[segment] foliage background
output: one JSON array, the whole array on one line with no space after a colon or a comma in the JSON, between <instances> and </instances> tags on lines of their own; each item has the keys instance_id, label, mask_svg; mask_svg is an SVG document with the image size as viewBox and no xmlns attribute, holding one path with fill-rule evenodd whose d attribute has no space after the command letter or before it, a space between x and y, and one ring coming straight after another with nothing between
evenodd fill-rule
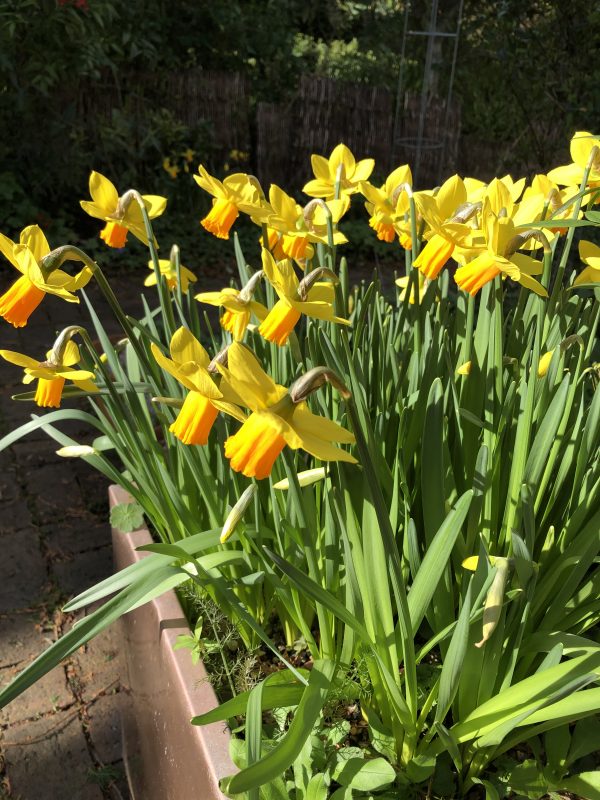
<instances>
[{"instance_id":1,"label":"foliage background","mask_svg":"<svg viewBox=\"0 0 600 800\"><path fill-rule=\"evenodd\" d=\"M131 185L170 197L169 225L181 242L177 219L201 213L203 200L187 174L174 181L161 167L165 156L191 148L196 152L192 170L201 160L222 174L226 165L212 162L210 129L185 127L162 106L161 77L170 72L199 68L243 73L250 81L252 105L262 100L292 103L300 75L315 74L397 89L404 16L404 5L394 0L338 0L324 4L315 0L214 0L210 3L156 0L4 0L0 5L0 211L4 232L10 235L35 220L59 240L74 230L79 238L96 237L96 226L77 209L91 168L109 173L121 188ZM485 178L508 170L533 173L568 160L567 143L574 129L599 130L600 86L596 68L600 38L600 7L578 0L568 4L543 0L465 1L454 92L462 104L462 127L458 169ZM122 100L107 124L89 126L77 99L104 86L116 86ZM407 90L419 91L425 43L421 37L409 39L405 77ZM435 51L434 86L443 94L450 52L446 43ZM411 5L410 28L427 29L430 4L422 1ZM454 29L458 2L448 0L439 15L438 26L447 31ZM138 97L136 75L152 74L152 91ZM134 113L133 104L142 102L144 113Z\"/></svg>"}]
</instances>

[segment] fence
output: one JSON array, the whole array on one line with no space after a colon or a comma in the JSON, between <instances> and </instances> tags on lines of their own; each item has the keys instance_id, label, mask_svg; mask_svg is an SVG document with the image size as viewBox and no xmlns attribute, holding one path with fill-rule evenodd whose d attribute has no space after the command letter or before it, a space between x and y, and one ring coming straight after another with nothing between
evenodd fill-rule
<instances>
[{"instance_id":1,"label":"fence","mask_svg":"<svg viewBox=\"0 0 600 800\"><path fill-rule=\"evenodd\" d=\"M387 89L313 76L303 76L292 100L285 104L258 103L253 115L251 111L249 83L242 75L200 70L189 71L163 75L158 83L154 75L132 75L124 79L82 87L76 104L92 128L99 122L108 123L113 110L126 107L129 114L142 115L151 103L167 108L177 120L190 127L203 126L210 140L210 158L202 158L219 171L228 160L232 150L250 153L250 165L266 188L272 181L298 191L310 176L310 153L329 154L338 142L345 142L358 157L374 156L381 176L396 164L414 162L420 98L407 96L399 115L400 124L396 142L392 143L395 99ZM441 100L431 98L426 111L425 126L426 133L425 148L421 156L420 185L436 183L441 173L450 171L456 159L460 124L460 108L455 104L448 115Z\"/></svg>"}]
</instances>

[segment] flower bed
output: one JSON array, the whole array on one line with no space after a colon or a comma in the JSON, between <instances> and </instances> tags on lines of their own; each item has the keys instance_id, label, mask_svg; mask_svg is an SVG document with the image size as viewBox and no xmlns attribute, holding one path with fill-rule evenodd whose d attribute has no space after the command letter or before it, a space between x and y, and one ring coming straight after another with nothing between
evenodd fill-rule
<instances>
[{"instance_id":1,"label":"flower bed","mask_svg":"<svg viewBox=\"0 0 600 800\"><path fill-rule=\"evenodd\" d=\"M373 159L357 161L345 145L312 160L314 177L303 189L311 198L303 207L276 185L266 194L252 175L234 174L219 182L201 166L195 181L215 198L202 226L224 240L241 213L256 223L260 247L251 267L235 241L239 286L191 295L197 277L182 266L178 247L159 261L151 220L164 212L164 199L130 190L121 195L104 176L92 172L85 211L103 221L106 245L123 247L130 232L148 245L159 304L137 321L127 317L99 265L74 245L51 249L37 226L24 229L18 244L2 237L2 251L21 275L0 300L0 315L17 327L25 324L48 292L73 303L91 278L98 282L125 334L114 347L92 307L88 306L98 348L82 326L62 330L45 359L2 350L0 355L24 369L24 381L38 384L16 398L56 408L63 399L87 396L91 412L61 409L36 417L2 440L1 447L40 427L60 444L62 455L81 457L130 493L132 501L114 507L113 520L121 530L135 530L145 514L156 536L148 557L69 602L68 610L110 597L1 691L0 703L7 703L77 647L128 611L183 583L233 621L246 653L270 653L278 668L256 673L221 706L193 718L196 725L233 720L240 738L232 739L232 756L240 771L220 783L227 795L333 798L486 794L487 798L565 790L595 799L600 791L593 754L600 743L598 726L600 651L597 643L600 467L600 399L597 364L600 249L590 238L579 241L581 268L574 269L574 237L580 227L593 237L600 220L594 206L600 187L600 140L582 131L571 142L572 162L527 182L506 176L488 183L455 175L434 189L416 190L407 164L397 168L381 183L371 181ZM351 269L342 257L344 214L362 193L372 229L403 256L396 296L382 294L378 280L353 287ZM74 442L59 427L69 417L88 422L94 433L88 443ZM219 331L201 314L202 303L221 308ZM289 654L297 650L309 654L302 668ZM72 261L84 266L74 275L61 269Z\"/></svg>"}]
</instances>

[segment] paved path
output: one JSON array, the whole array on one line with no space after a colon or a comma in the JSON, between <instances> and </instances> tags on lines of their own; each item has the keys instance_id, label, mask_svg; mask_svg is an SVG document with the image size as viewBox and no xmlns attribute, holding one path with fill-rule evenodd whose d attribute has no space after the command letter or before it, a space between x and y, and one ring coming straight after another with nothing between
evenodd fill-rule
<instances>
[{"instance_id":1,"label":"paved path","mask_svg":"<svg viewBox=\"0 0 600 800\"><path fill-rule=\"evenodd\" d=\"M6 683L71 625L77 616L60 612L64 601L113 572L105 479L78 459L63 459L55 454L58 445L40 430L0 454L0 544L2 559L0 590L0 686ZM0 713L0 800L126 800L129 796L122 762L118 711L119 693L127 690L122 681L115 632L110 629L59 666ZM85 309L47 296L24 329L16 330L0 320L0 349L13 349L40 358L51 347L55 332L70 323L88 324ZM33 405L11 401L11 394L22 390L20 369L1 361L0 366L0 436L24 423L36 409ZM139 291L144 277L136 274L119 280L119 292L128 313L140 313ZM88 443L90 434L70 422L68 432Z\"/></svg>"}]
</instances>

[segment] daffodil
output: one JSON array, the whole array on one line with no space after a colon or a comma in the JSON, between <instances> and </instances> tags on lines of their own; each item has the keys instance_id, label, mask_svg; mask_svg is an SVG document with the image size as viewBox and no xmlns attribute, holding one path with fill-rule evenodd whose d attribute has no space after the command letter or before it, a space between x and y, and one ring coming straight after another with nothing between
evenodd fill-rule
<instances>
[{"instance_id":1,"label":"daffodil","mask_svg":"<svg viewBox=\"0 0 600 800\"><path fill-rule=\"evenodd\" d=\"M414 266L421 271L430 280L434 280L453 254L455 247L463 245L472 236L473 230L467 222L479 208L475 204L467 204L467 191L463 181L458 175L454 175L444 183L435 196L423 193L417 195L416 202L421 214L428 224L430 229L428 233L429 240L414 262Z\"/></svg>"},{"instance_id":2,"label":"daffodil","mask_svg":"<svg viewBox=\"0 0 600 800\"><path fill-rule=\"evenodd\" d=\"M259 332L264 338L281 346L286 343L290 334L299 320L302 314L331 322L348 325L349 321L335 315L333 306L334 298L334 286L329 282L320 282L316 279L324 275L335 279L334 275L327 270L320 268L310 273L300 283L289 260L277 262L267 250L263 249L262 254L263 271L279 296L279 300L271 310L259 327Z\"/></svg>"},{"instance_id":3,"label":"daffodil","mask_svg":"<svg viewBox=\"0 0 600 800\"><path fill-rule=\"evenodd\" d=\"M229 347L227 368L218 365L224 381L252 412L236 433L225 441L225 454L234 470L258 479L266 478L270 474L276 459L286 445L293 449L303 449L322 461L344 461L356 464L356 459L349 453L332 443L354 443L354 436L336 423L311 413L306 402L306 392L295 392L276 384L263 370L255 356L240 343L234 343Z\"/></svg>"},{"instance_id":4,"label":"daffodil","mask_svg":"<svg viewBox=\"0 0 600 800\"><path fill-rule=\"evenodd\" d=\"M328 159L322 156L313 154L311 158L312 167L315 178L307 183L302 190L311 197L334 199L337 185L339 187L340 196L353 194L359 190L360 181L367 181L371 174L375 164L374 159L369 158L356 162L352 153L346 145L340 143L334 149Z\"/></svg>"},{"instance_id":5,"label":"daffodil","mask_svg":"<svg viewBox=\"0 0 600 800\"><path fill-rule=\"evenodd\" d=\"M163 169L169 174L171 178L176 179L180 171L180 167L176 164L171 161L170 157L165 157L162 163Z\"/></svg>"},{"instance_id":6,"label":"daffodil","mask_svg":"<svg viewBox=\"0 0 600 800\"><path fill-rule=\"evenodd\" d=\"M199 165L199 175L194 175L194 179L198 185L214 197L212 209L200 223L203 227L218 238L228 239L230 230L241 211L254 217L266 208L262 192L255 181L245 174L238 173L227 176L222 182L210 175L204 167Z\"/></svg>"},{"instance_id":7,"label":"daffodil","mask_svg":"<svg viewBox=\"0 0 600 800\"><path fill-rule=\"evenodd\" d=\"M310 259L313 255L313 244L318 242L327 243L327 212L331 215L332 223L336 224L349 208L349 198L345 196L340 199L327 201L314 200L303 207L273 183L270 188L269 195L270 212L268 216L268 227L280 233L280 246L286 257L299 261ZM346 243L347 239L341 232L334 230L333 243L337 245Z\"/></svg>"},{"instance_id":8,"label":"daffodil","mask_svg":"<svg viewBox=\"0 0 600 800\"><path fill-rule=\"evenodd\" d=\"M579 255L581 259L587 266L576 278L573 285L578 286L583 284L600 283L600 247L589 241L583 240L579 244Z\"/></svg>"},{"instance_id":9,"label":"daffodil","mask_svg":"<svg viewBox=\"0 0 600 800\"><path fill-rule=\"evenodd\" d=\"M406 165L402 165L391 172L382 186L378 188L367 181L361 181L359 188L366 200L365 206L369 215L369 224L375 231L379 240L391 243L397 234L401 245L406 249L410 249L412 245L410 233L409 206L408 192L404 189L412 186L412 177L410 167Z\"/></svg>"},{"instance_id":10,"label":"daffodil","mask_svg":"<svg viewBox=\"0 0 600 800\"><path fill-rule=\"evenodd\" d=\"M106 225L99 235L109 247L120 248L125 247L128 231L147 246L148 240L141 209L131 193L129 192L120 197L116 188L109 179L97 172L92 171L89 180L89 186L91 201L80 201L81 207L91 216L105 221ZM159 216L164 212L167 201L165 197L150 195L143 195L142 199L149 218L153 219Z\"/></svg>"},{"instance_id":11,"label":"daffodil","mask_svg":"<svg viewBox=\"0 0 600 800\"><path fill-rule=\"evenodd\" d=\"M77 345L71 341L63 342L60 347L59 338L53 349L48 351L46 360L42 362L17 352L6 350L0 350L0 355L7 361L23 368L25 374L22 382L27 384L36 379L38 380L34 401L39 407L60 407L65 380L69 380L81 390L91 392L97 391L97 387L93 382L94 375L91 371L72 369L80 360L80 354Z\"/></svg>"},{"instance_id":12,"label":"daffodil","mask_svg":"<svg viewBox=\"0 0 600 800\"><path fill-rule=\"evenodd\" d=\"M165 276L167 285L170 290L176 290L178 283L178 273L175 264L169 259L158 259L160 274ZM180 264L181 287L182 293L187 293L189 284L197 281L196 275L184 266ZM156 285L157 281L152 260L148 261L148 268L153 271L144 281L144 286L151 286Z\"/></svg>"},{"instance_id":13,"label":"daffodil","mask_svg":"<svg viewBox=\"0 0 600 800\"><path fill-rule=\"evenodd\" d=\"M532 276L543 272L542 263L518 251L531 237L527 232L518 231L512 219L498 216L491 210L488 200L485 199L482 212L482 231L485 243L483 247L459 250L458 259L464 264L455 272L455 280L460 288L474 295L487 283L500 274L507 276L542 296L547 296L546 289Z\"/></svg>"},{"instance_id":14,"label":"daffodil","mask_svg":"<svg viewBox=\"0 0 600 800\"><path fill-rule=\"evenodd\" d=\"M155 344L151 344L152 353L158 364L189 390L178 415L169 430L185 444L203 445L207 443L209 434L220 410L242 421L246 418L238 407L225 396L209 372L210 358L207 352L188 329L181 327L173 334L170 344L171 359L165 356Z\"/></svg>"},{"instance_id":15,"label":"daffodil","mask_svg":"<svg viewBox=\"0 0 600 800\"><path fill-rule=\"evenodd\" d=\"M566 205L576 191L573 186L560 190L557 184L544 174L536 174L533 179L530 186L525 189L521 206L526 208L527 213L531 214L531 206L527 205L533 198L537 198L536 206L539 207L541 199L542 208L547 207L547 218L557 220L557 227L548 229L553 233L563 234L568 230L558 224L558 220L573 218L573 204ZM583 212L579 210L578 218L583 217ZM521 216L525 213L522 209ZM528 222L534 222L533 218ZM533 208L534 214L537 209Z\"/></svg>"},{"instance_id":16,"label":"daffodil","mask_svg":"<svg viewBox=\"0 0 600 800\"><path fill-rule=\"evenodd\" d=\"M584 172L588 167L593 148L597 148L591 164L587 184L590 188L600 186L600 140L587 131L577 131L570 141L570 152L573 163L555 168L548 173L548 178L557 184L562 186L579 187L583 179Z\"/></svg>"},{"instance_id":17,"label":"daffodil","mask_svg":"<svg viewBox=\"0 0 600 800\"><path fill-rule=\"evenodd\" d=\"M196 295L195 299L200 302L224 308L224 312L221 318L222 327L232 333L234 340L241 341L244 335L253 313L261 321L265 319L268 314L267 308L258 301L253 300L252 295L259 281L263 276L262 271L255 273L242 290L238 290L232 287L223 289L217 292L206 292Z\"/></svg>"},{"instance_id":18,"label":"daffodil","mask_svg":"<svg viewBox=\"0 0 600 800\"><path fill-rule=\"evenodd\" d=\"M416 285L418 282L419 301L422 301L427 291L429 282L425 279L421 273L418 273L417 280L413 283L410 294L409 300L410 306L416 303ZM410 280L410 276L404 276L399 278L395 281L396 285L402 290L399 295L400 302L404 301L406 297Z\"/></svg>"},{"instance_id":19,"label":"daffodil","mask_svg":"<svg viewBox=\"0 0 600 800\"><path fill-rule=\"evenodd\" d=\"M47 273L43 267L43 259L51 252L45 236L37 225L27 227L21 232L19 245L0 233L0 250L21 275L0 298L0 316L15 327L25 327L30 316L41 302L46 294L51 294L59 297L68 302L78 303L80 299L73 293L86 285L93 275L87 266L73 277L58 268Z\"/></svg>"}]
</instances>

